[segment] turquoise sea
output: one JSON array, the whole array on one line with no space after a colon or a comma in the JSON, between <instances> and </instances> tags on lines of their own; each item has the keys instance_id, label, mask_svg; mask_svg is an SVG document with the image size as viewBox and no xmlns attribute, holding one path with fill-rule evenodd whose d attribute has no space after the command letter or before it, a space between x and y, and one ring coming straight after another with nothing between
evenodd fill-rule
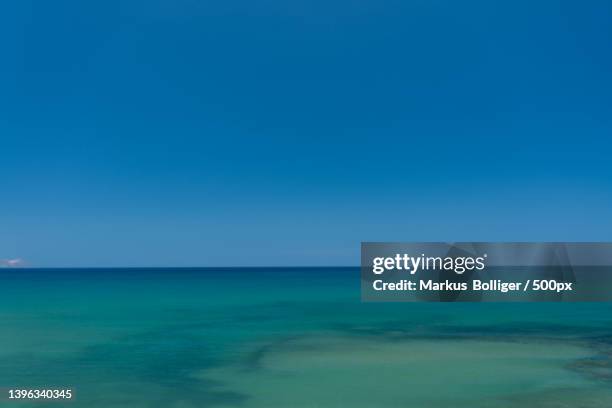
<instances>
[{"instance_id":1,"label":"turquoise sea","mask_svg":"<svg viewBox=\"0 0 612 408\"><path fill-rule=\"evenodd\" d=\"M406 303L378 304L360 302L358 268L292 268L170 269L0 269L0 388L73 388L77 397L71 402L0 402L6 407L163 408L241 407L246 408L564 408L612 408L612 303L542 303L500 304Z\"/></svg>"}]
</instances>

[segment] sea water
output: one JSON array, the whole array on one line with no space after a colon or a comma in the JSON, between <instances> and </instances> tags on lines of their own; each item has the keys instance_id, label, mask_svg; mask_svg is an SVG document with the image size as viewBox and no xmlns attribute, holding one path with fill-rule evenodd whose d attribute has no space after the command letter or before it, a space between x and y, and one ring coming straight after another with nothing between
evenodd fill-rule
<instances>
[{"instance_id":1,"label":"sea water","mask_svg":"<svg viewBox=\"0 0 612 408\"><path fill-rule=\"evenodd\" d=\"M612 407L612 306L607 303L579 304L548 303L468 304L444 303L360 303L358 268L281 268L169 269L0 269L0 388L70 388L76 391L74 401L47 402L0 401L6 407L143 408L241 407L248 408L379 408L394 407L427 408L450 407L549 408L558 407L607 408Z\"/></svg>"}]
</instances>

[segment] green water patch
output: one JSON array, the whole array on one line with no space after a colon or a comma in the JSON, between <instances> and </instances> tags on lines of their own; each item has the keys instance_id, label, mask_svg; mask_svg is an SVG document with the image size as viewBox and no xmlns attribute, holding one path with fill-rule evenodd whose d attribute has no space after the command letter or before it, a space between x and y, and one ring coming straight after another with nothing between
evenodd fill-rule
<instances>
[{"instance_id":1,"label":"green water patch","mask_svg":"<svg viewBox=\"0 0 612 408\"><path fill-rule=\"evenodd\" d=\"M592 357L593 350L581 345L539 341L514 342L471 340L382 340L378 337L359 337L326 335L295 338L253 348L251 357L233 365L216 367L199 373L200 379L218 384L218 391L231 390L247 397L239 405L246 408L315 408L363 408L409 407L413 408L484 407L516 408L541 407L544 400L552 407L563 400L572 401L571 407L601 408L612 406L612 391L606 386L588 378L576 370L567 369L571 364ZM598 398L586 398L596 394Z\"/></svg>"}]
</instances>

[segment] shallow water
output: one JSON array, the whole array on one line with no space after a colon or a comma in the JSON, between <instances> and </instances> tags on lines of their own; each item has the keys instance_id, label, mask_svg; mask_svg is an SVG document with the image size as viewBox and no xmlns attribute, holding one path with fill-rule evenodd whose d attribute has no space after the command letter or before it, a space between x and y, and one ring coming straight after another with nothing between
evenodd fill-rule
<instances>
[{"instance_id":1,"label":"shallow water","mask_svg":"<svg viewBox=\"0 0 612 408\"><path fill-rule=\"evenodd\" d=\"M495 401L507 403L508 398L526 393L537 395L555 390L565 390L570 387L596 388L577 373L563 368L573 360L589 357L590 350L576 346L558 344L506 342L491 342L475 340L418 340L382 341L378 338L356 339L349 337L320 336L289 341L261 355L256 368L242 365L203 371L202 378L224 384L218 389L239 390L251 396L245 403L245 407L283 406L302 407L409 407L488 406Z\"/></svg>"},{"instance_id":2,"label":"shallow water","mask_svg":"<svg viewBox=\"0 0 612 408\"><path fill-rule=\"evenodd\" d=\"M69 403L38 403L34 406L105 407L241 407L250 408L323 407L472 407L575 407L596 408L612 406L612 306L608 304L364 304L359 302L359 273L357 269L257 269L201 270L193 269L117 270L0 270L0 318L3 326L0 338L0 387L70 387L76 389L76 399ZM6 406L33 406L12 402Z\"/></svg>"}]
</instances>

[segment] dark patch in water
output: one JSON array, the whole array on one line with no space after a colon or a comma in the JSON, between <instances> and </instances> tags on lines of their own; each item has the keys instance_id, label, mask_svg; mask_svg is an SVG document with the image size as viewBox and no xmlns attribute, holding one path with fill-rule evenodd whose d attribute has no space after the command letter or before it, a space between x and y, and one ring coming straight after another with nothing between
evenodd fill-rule
<instances>
[{"instance_id":1,"label":"dark patch in water","mask_svg":"<svg viewBox=\"0 0 612 408\"><path fill-rule=\"evenodd\" d=\"M152 408L166 408L180 400L187 401L196 406L240 406L248 399L247 395L238 392L221 390L222 383L203 380L192 376L202 370L224 364L208 349L206 336L191 333L188 329L177 330L177 327L169 327L116 339L111 343L88 346L75 355L64 358L47 358L43 359L28 355L17 355L0 359L0 383L18 386L48 386L51 378L54 385L76 387L78 397L77 402L89 407L131 403ZM133 389L118 393L117 389L135 387L130 381L147 384L145 389ZM114 391L100 395L99 388L105 386Z\"/></svg>"}]
</instances>

